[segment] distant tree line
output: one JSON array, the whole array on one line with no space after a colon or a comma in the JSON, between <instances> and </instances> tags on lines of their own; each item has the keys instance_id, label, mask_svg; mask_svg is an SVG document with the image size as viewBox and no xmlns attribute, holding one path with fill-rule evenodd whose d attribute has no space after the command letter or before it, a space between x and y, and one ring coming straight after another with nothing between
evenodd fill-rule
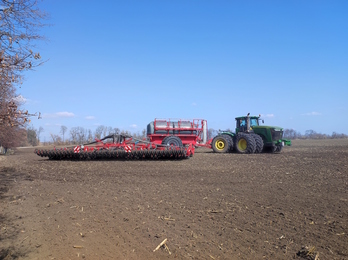
<instances>
[{"instance_id":1,"label":"distant tree line","mask_svg":"<svg viewBox=\"0 0 348 260\"><path fill-rule=\"evenodd\" d=\"M109 135L114 134L122 134L132 136L136 138L142 139L146 137L146 130L143 128L142 132L132 133L130 131L120 130L120 128L101 125L96 128L94 132L90 129L86 129L82 127L73 127L69 130L66 126L61 126L59 134L54 134L50 133L50 140L44 143L47 144L61 145L80 144L84 144L92 142L97 139L101 139ZM27 128L27 141L29 145L35 146L40 143L40 134L44 131L42 127L38 129L31 127Z\"/></svg>"},{"instance_id":2,"label":"distant tree line","mask_svg":"<svg viewBox=\"0 0 348 260\"><path fill-rule=\"evenodd\" d=\"M299 132L293 129L284 129L284 135L283 137L287 139L333 139L348 138L348 135L346 134L334 132L330 135L329 134L325 134L319 133L313 130L306 130L304 134L302 134Z\"/></svg>"}]
</instances>

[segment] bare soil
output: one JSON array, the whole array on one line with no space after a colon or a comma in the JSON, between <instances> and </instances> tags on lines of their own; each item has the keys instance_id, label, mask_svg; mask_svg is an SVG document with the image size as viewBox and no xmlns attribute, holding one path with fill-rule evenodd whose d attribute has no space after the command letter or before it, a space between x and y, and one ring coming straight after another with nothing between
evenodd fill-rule
<instances>
[{"instance_id":1,"label":"bare soil","mask_svg":"<svg viewBox=\"0 0 348 260\"><path fill-rule=\"evenodd\" d=\"M285 147L281 154L217 154L208 149L197 149L193 158L179 161L53 161L35 155L32 148L18 149L12 156L0 156L0 259L197 259L348 259L348 139L338 140L312 140L294 141L292 147ZM154 251L164 239L168 239L165 245Z\"/></svg>"}]
</instances>

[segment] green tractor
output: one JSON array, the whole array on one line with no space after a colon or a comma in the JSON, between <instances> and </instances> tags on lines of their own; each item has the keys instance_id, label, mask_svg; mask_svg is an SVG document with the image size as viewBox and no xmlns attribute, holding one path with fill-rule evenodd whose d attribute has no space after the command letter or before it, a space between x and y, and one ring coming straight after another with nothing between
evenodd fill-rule
<instances>
[{"instance_id":1,"label":"green tractor","mask_svg":"<svg viewBox=\"0 0 348 260\"><path fill-rule=\"evenodd\" d=\"M260 125L260 116L250 116L249 112L248 115L243 117L236 117L236 129L235 133L228 131L220 131L218 135L213 138L211 145L214 152L223 153L231 152L235 151L239 153L259 153L266 151L273 153L280 152L285 145L290 146L292 141L283 139L283 128L272 126L268 126ZM264 123L263 119L261 123Z\"/></svg>"}]
</instances>

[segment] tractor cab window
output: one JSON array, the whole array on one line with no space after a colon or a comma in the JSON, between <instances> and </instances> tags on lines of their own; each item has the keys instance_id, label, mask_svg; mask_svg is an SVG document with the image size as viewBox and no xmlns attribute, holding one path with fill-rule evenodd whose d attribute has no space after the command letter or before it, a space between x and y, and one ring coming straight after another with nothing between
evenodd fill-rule
<instances>
[{"instance_id":1,"label":"tractor cab window","mask_svg":"<svg viewBox=\"0 0 348 260\"><path fill-rule=\"evenodd\" d=\"M250 127L257 126L259 125L258 120L257 118L251 118L250 121L250 126L252 126Z\"/></svg>"},{"instance_id":2,"label":"tractor cab window","mask_svg":"<svg viewBox=\"0 0 348 260\"><path fill-rule=\"evenodd\" d=\"M239 127L242 127L246 126L246 120L244 119L239 119Z\"/></svg>"}]
</instances>

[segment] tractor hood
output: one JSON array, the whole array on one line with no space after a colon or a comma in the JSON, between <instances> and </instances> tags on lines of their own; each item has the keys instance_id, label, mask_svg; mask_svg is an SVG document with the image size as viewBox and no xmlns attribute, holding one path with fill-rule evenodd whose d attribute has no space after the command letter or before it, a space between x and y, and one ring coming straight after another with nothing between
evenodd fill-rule
<instances>
[{"instance_id":1,"label":"tractor hood","mask_svg":"<svg viewBox=\"0 0 348 260\"><path fill-rule=\"evenodd\" d=\"M275 144L274 142L278 143L282 141L283 137L283 128L276 126L254 126L252 129L255 134L261 135L264 140L265 144L271 145L270 144L274 145Z\"/></svg>"},{"instance_id":2,"label":"tractor hood","mask_svg":"<svg viewBox=\"0 0 348 260\"><path fill-rule=\"evenodd\" d=\"M257 130L255 129L274 129L276 131L283 131L283 128L282 127L274 126L267 126L264 125L260 126L254 126L250 128Z\"/></svg>"}]
</instances>

